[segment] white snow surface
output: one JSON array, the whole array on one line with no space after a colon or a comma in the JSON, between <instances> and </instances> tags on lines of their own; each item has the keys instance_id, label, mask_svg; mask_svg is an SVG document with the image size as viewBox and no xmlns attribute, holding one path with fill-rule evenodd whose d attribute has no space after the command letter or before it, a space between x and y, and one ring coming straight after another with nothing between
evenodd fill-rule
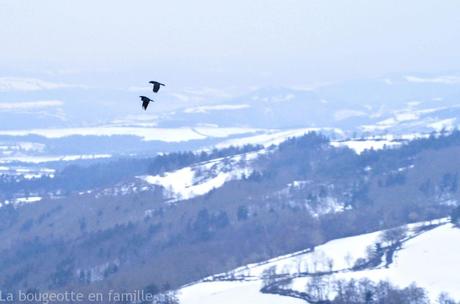
<instances>
[{"instance_id":1,"label":"white snow surface","mask_svg":"<svg viewBox=\"0 0 460 304\"><path fill-rule=\"evenodd\" d=\"M30 91L51 90L56 89L76 87L81 88L85 88L85 86L72 84L60 83L51 82L33 78L9 77L0 77L0 92L21 91Z\"/></svg>"},{"instance_id":2,"label":"white snow surface","mask_svg":"<svg viewBox=\"0 0 460 304\"><path fill-rule=\"evenodd\" d=\"M206 113L210 111L215 111L234 110L238 110L248 108L251 106L247 104L218 104L220 105L215 105L201 106L192 108L188 108L183 111L186 113Z\"/></svg>"},{"instance_id":3,"label":"white snow surface","mask_svg":"<svg viewBox=\"0 0 460 304\"><path fill-rule=\"evenodd\" d=\"M378 239L380 232L374 232L367 234L339 239L330 241L322 245L318 246L313 250L305 250L282 256L260 263L250 264L246 266L235 269L232 273L237 277L246 277L261 278L263 271L276 265L277 273L288 274L293 274L306 271L310 272L329 271L331 270L336 271L347 269L354 265L357 259L365 257L366 253L366 248L370 245L374 244ZM332 267L327 263L332 260Z\"/></svg>"},{"instance_id":4,"label":"white snow surface","mask_svg":"<svg viewBox=\"0 0 460 304\"><path fill-rule=\"evenodd\" d=\"M26 110L42 108L57 107L62 106L63 102L59 100L40 100L36 101L16 102L1 102L0 105L0 111L18 110L22 110L22 111Z\"/></svg>"},{"instance_id":5,"label":"white snow surface","mask_svg":"<svg viewBox=\"0 0 460 304\"><path fill-rule=\"evenodd\" d=\"M310 132L320 132L322 131L333 132L339 135L344 135L343 131L339 129L335 128L299 128L301 129L277 130L267 130L262 134L234 139L227 140L220 143L215 146L217 148L223 148L233 146L242 146L247 144L260 145L267 147L273 145L277 145L290 138L296 137L300 137Z\"/></svg>"},{"instance_id":6,"label":"white snow surface","mask_svg":"<svg viewBox=\"0 0 460 304\"><path fill-rule=\"evenodd\" d=\"M337 121L339 121L347 119L354 117L358 117L367 115L365 112L361 111L345 109L341 109L343 110L336 111L334 114L334 119Z\"/></svg>"},{"instance_id":7,"label":"white snow surface","mask_svg":"<svg viewBox=\"0 0 460 304\"><path fill-rule=\"evenodd\" d=\"M430 127L439 132L440 131L441 131L444 129L448 130L452 130L455 128L455 124L456 118L447 118L449 119L445 119L438 121L434 122L428 125Z\"/></svg>"},{"instance_id":8,"label":"white snow surface","mask_svg":"<svg viewBox=\"0 0 460 304\"><path fill-rule=\"evenodd\" d=\"M291 200L292 194L299 190L303 189L304 187L312 182L311 180L295 180L292 182L287 184L287 186L281 190L274 193L274 196L278 198L287 201L292 207L301 205L305 207L306 209L312 216L317 217L326 214L343 212L346 208L351 208L347 206L336 197L334 196L317 197L315 201L306 200L302 203L295 200Z\"/></svg>"},{"instance_id":9,"label":"white snow surface","mask_svg":"<svg viewBox=\"0 0 460 304\"><path fill-rule=\"evenodd\" d=\"M428 127L437 130L430 124L436 124L439 120L432 115L428 117L425 116L428 114L435 113L435 112L448 109L448 107L442 106L443 107L415 109L421 103L417 101L412 101L407 103L407 108L390 113L389 117L374 124L368 125L362 125L361 129L366 132L372 132L379 131L388 130L392 128L408 128L419 127L423 128ZM459 106L457 105L451 107L456 108Z\"/></svg>"},{"instance_id":10,"label":"white snow surface","mask_svg":"<svg viewBox=\"0 0 460 304\"><path fill-rule=\"evenodd\" d=\"M203 195L231 180L240 179L244 176L250 175L253 171L250 164L257 156L259 152L252 152L234 156L221 158L201 163L174 171L165 173L161 175L139 177L150 184L158 185L164 187L164 195L170 199L170 202L189 199L199 195Z\"/></svg>"},{"instance_id":11,"label":"white snow surface","mask_svg":"<svg viewBox=\"0 0 460 304\"><path fill-rule=\"evenodd\" d=\"M428 77L406 76L405 78L408 82L419 83L428 83L443 84L452 85L459 84L460 82L460 77L456 76L455 76L445 75L447 76L429 77Z\"/></svg>"},{"instance_id":12,"label":"white snow surface","mask_svg":"<svg viewBox=\"0 0 460 304\"><path fill-rule=\"evenodd\" d=\"M406 287L414 282L419 286L425 288L429 293L430 299L435 300L441 292L446 292L456 299L460 300L460 290L459 286L460 278L460 273L457 268L460 263L460 257L458 253L460 249L460 229L455 227L449 222L430 231L424 233L406 242L401 250L397 251L394 256L395 260L387 269L383 267L375 269L353 272L344 272L334 275L333 279L353 279L367 278L377 282L381 280L388 280L401 287ZM294 282L294 285L304 289L305 284L305 280Z\"/></svg>"},{"instance_id":13,"label":"white snow surface","mask_svg":"<svg viewBox=\"0 0 460 304\"><path fill-rule=\"evenodd\" d=\"M42 200L42 197L34 196L35 197L30 197L18 198L14 201L17 203L30 203L37 202Z\"/></svg>"},{"instance_id":14,"label":"white snow surface","mask_svg":"<svg viewBox=\"0 0 460 304\"><path fill-rule=\"evenodd\" d=\"M460 290L458 286L460 275L456 268L460 263L460 229L453 226L446 218L429 222L422 222L407 225L408 233L401 249L395 252L393 263L386 269L383 264L375 268L358 271L350 270L359 258L365 258L368 246L373 246L380 241L381 231L356 236L333 240L317 247L274 258L263 262L246 265L229 272L215 275L193 284L188 285L179 290L179 297L182 303L190 304L197 303L298 303L296 299L287 297L266 295L260 292L264 271L275 266L277 274L293 277L291 289L305 292L305 287L311 277L305 275L305 272L312 273L333 271L333 274L322 275L328 283L338 279L354 279L367 278L377 282L381 280L387 280L402 288L408 286L414 282L427 290L431 299L435 300L441 292L446 292L456 299L460 301ZM421 232L417 229L430 224L440 225L433 229ZM335 295L331 284L328 289L330 299ZM235 281L227 281L230 277Z\"/></svg>"},{"instance_id":15,"label":"white snow surface","mask_svg":"<svg viewBox=\"0 0 460 304\"><path fill-rule=\"evenodd\" d=\"M401 146L401 142L386 140L375 140L367 139L365 140L355 140L341 141L331 142L331 145L335 147L341 147L345 146L353 150L358 154L360 154L366 150L375 149L373 150L378 150L386 148L392 148Z\"/></svg>"},{"instance_id":16,"label":"white snow surface","mask_svg":"<svg viewBox=\"0 0 460 304\"><path fill-rule=\"evenodd\" d=\"M181 304L266 304L274 303L279 304L295 304L306 303L302 300L283 296L268 294L264 294L259 291L261 288L261 282L259 281L248 282L234 281L229 282L219 281L213 282L203 282L185 287L186 288L181 289L178 296Z\"/></svg>"},{"instance_id":17,"label":"white snow surface","mask_svg":"<svg viewBox=\"0 0 460 304\"><path fill-rule=\"evenodd\" d=\"M165 128L131 127L101 126L96 127L69 128L59 129L43 129L21 130L1 130L0 135L16 136L37 135L49 138L60 138L74 135L91 136L131 135L140 137L147 141L151 141L155 140L167 142L178 142L192 140L205 139L211 137L223 138L232 135L257 132L257 129L247 128L238 128L202 127L192 128L188 127L178 128Z\"/></svg>"},{"instance_id":18,"label":"white snow surface","mask_svg":"<svg viewBox=\"0 0 460 304\"><path fill-rule=\"evenodd\" d=\"M70 155L48 156L39 156L15 155L4 157L0 157L0 163L8 163L18 161L18 162L31 163L37 164L41 163L57 161L68 161L85 160L96 159L109 158L113 156L109 154L86 154L88 155L82 154L84 155Z\"/></svg>"},{"instance_id":19,"label":"white snow surface","mask_svg":"<svg viewBox=\"0 0 460 304\"><path fill-rule=\"evenodd\" d=\"M41 201L44 198L37 196L32 196L28 197L22 197L14 199L10 201L11 200L2 201L4 202L0 203L0 207L2 207L11 204L16 205L14 206L20 205L34 203Z\"/></svg>"}]
</instances>

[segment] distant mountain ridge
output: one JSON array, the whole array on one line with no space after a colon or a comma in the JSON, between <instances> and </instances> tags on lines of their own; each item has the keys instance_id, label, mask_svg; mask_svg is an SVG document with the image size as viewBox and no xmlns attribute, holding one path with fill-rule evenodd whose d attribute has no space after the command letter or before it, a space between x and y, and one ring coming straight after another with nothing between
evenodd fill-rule
<instances>
[{"instance_id":1,"label":"distant mountain ridge","mask_svg":"<svg viewBox=\"0 0 460 304\"><path fill-rule=\"evenodd\" d=\"M405 75L390 75L378 78L362 79L319 85L304 89L281 87L263 87L239 96L223 96L186 103L173 92L167 92L147 114L140 115L140 107L136 93L129 89L94 88L86 86L55 84L40 85L37 90L4 90L0 103L0 130L21 130L35 128L95 127L119 124L134 126L146 125L171 128L209 125L221 127L236 127L274 129L286 129L310 127L325 128L339 128L346 132L419 132L446 127L450 128L458 126L460 98L460 74L455 72L443 74L427 74L413 73ZM415 114L411 117L401 115L406 112ZM168 110L172 105L175 110ZM81 109L92 109L85 112Z\"/></svg>"}]
</instances>

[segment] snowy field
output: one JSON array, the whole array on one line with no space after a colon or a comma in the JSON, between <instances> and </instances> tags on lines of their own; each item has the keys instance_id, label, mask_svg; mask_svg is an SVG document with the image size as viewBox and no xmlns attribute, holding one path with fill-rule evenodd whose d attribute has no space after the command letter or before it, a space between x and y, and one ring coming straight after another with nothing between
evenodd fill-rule
<instances>
[{"instance_id":1,"label":"snowy field","mask_svg":"<svg viewBox=\"0 0 460 304\"><path fill-rule=\"evenodd\" d=\"M101 136L124 135L129 135L141 137L146 141L181 142L182 141L197 140L215 137L218 138L224 138L233 135L258 132L259 130L251 128L230 128L208 127L196 127L170 128L136 127L99 126L97 127L67 128L59 129L43 129L21 130L0 130L0 135L13 136L39 135L48 138L60 138L78 135L85 136Z\"/></svg>"},{"instance_id":2,"label":"snowy field","mask_svg":"<svg viewBox=\"0 0 460 304\"><path fill-rule=\"evenodd\" d=\"M252 161L257 158L258 154L265 152L263 151L259 152L252 152L234 156L217 159L193 165L174 171L165 173L161 175L147 176L139 177L149 184L161 186L164 188L164 195L171 202L188 199L205 194L216 188L220 187L226 182L248 176L253 172L251 165Z\"/></svg>"},{"instance_id":3,"label":"snowy field","mask_svg":"<svg viewBox=\"0 0 460 304\"><path fill-rule=\"evenodd\" d=\"M344 280L354 279L367 278L376 282L383 280L388 280L401 287L406 287L414 282L428 291L430 298L434 301L441 292L446 292L456 299L460 300L460 274L457 268L460 263L460 257L458 253L460 249L460 229L456 228L451 223L447 223L405 242L402 249L396 252L393 263L388 268L380 267L373 269L352 272L348 271L328 276L328 280L346 279ZM310 278L300 278L294 280L292 288L296 289L303 290Z\"/></svg>"},{"instance_id":4,"label":"snowy field","mask_svg":"<svg viewBox=\"0 0 460 304\"><path fill-rule=\"evenodd\" d=\"M261 281L243 282L236 281L228 282L217 281L215 282L204 282L188 286L180 290L179 299L181 304L265 304L275 303L278 304L295 304L306 303L302 300L283 296L268 294L264 294L259 291L261 287Z\"/></svg>"},{"instance_id":5,"label":"snowy field","mask_svg":"<svg viewBox=\"0 0 460 304\"><path fill-rule=\"evenodd\" d=\"M402 144L401 142L386 140L350 140L346 141L342 141L340 142L336 141L331 143L332 146L337 147L347 147L353 150L358 154L360 154L366 150L370 150L371 149L376 150L380 150L386 148L393 148L401 146Z\"/></svg>"},{"instance_id":6,"label":"snowy field","mask_svg":"<svg viewBox=\"0 0 460 304\"><path fill-rule=\"evenodd\" d=\"M110 154L83 154L81 155L66 155L48 156L18 155L12 156L0 157L0 163L9 163L16 162L36 164L44 163L49 162L66 161L89 160L110 158L113 156Z\"/></svg>"},{"instance_id":7,"label":"snowy field","mask_svg":"<svg viewBox=\"0 0 460 304\"><path fill-rule=\"evenodd\" d=\"M40 201L44 198L37 196L31 196L27 197L22 197L11 200L6 200L2 202L0 202L0 208L4 206L9 205L11 204L15 206L15 207L20 206L27 204L35 203Z\"/></svg>"},{"instance_id":8,"label":"snowy field","mask_svg":"<svg viewBox=\"0 0 460 304\"><path fill-rule=\"evenodd\" d=\"M455 227L446 218L430 222L424 222L407 225L407 235L403 242L402 248L395 252L393 262L386 268L383 262L376 267L357 271L351 269L358 259L366 257L367 248L379 242L382 231L334 240L318 246L314 250L308 249L259 263L246 265L229 272L215 275L193 284L186 286L179 290L179 296L182 303L306 303L297 299L284 296L269 295L259 292L262 286L264 270L276 269L276 274L288 278L292 278L292 283L288 289L305 292L305 286L310 282L311 274L327 272L322 276L327 283L339 279L354 279L367 278L374 281L388 280L402 288L408 286L414 282L428 291L430 299L435 300L441 292L446 292L456 299L460 300L460 274L456 268L460 263L458 252L460 248L460 229ZM334 296L333 286L327 286L330 299ZM438 226L433 229L419 230L433 224Z\"/></svg>"}]
</instances>

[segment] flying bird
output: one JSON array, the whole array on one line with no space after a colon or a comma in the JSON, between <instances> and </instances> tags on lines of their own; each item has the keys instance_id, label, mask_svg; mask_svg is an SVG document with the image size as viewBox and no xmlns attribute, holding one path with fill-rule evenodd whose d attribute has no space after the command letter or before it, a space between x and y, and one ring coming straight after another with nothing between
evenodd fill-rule
<instances>
[{"instance_id":1,"label":"flying bird","mask_svg":"<svg viewBox=\"0 0 460 304\"><path fill-rule=\"evenodd\" d=\"M160 90L160 86L164 86L166 85L156 81L150 81L149 83L153 85L153 92L156 93Z\"/></svg>"},{"instance_id":2,"label":"flying bird","mask_svg":"<svg viewBox=\"0 0 460 304\"><path fill-rule=\"evenodd\" d=\"M150 102L154 102L155 101L145 96L138 96L141 98L142 102L142 106L144 110L146 110Z\"/></svg>"}]
</instances>

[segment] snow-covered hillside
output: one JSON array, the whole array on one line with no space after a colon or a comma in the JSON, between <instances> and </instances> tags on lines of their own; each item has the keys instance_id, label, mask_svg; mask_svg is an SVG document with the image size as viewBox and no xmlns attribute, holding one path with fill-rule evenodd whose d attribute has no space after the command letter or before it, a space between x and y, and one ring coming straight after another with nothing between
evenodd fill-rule
<instances>
[{"instance_id":1,"label":"snow-covered hillside","mask_svg":"<svg viewBox=\"0 0 460 304\"><path fill-rule=\"evenodd\" d=\"M269 153L273 147L290 138L299 137L313 131L322 131L308 128L282 131L278 130L267 131L262 134L224 141L216 146L222 148L233 146L243 146L247 144L259 145L263 147L258 151L216 159L191 165L171 172L164 172L158 175L140 176L139 178L151 185L161 186L165 197L171 202L189 199L209 192L224 185L228 181L241 179L248 176L254 172L253 162L262 154ZM334 147L347 147L359 154L366 150L371 149L377 150L387 148L396 148L408 141L407 137L399 138L389 136L385 137L356 139L329 142ZM346 207L334 197L325 197L315 206L309 206L311 214L316 215L342 211ZM273 194L289 199L291 192L301 189L309 181L294 181L286 185L286 188ZM329 130L336 133L341 134L336 130ZM409 138L414 138L419 135L413 135Z\"/></svg>"},{"instance_id":2,"label":"snow-covered hillside","mask_svg":"<svg viewBox=\"0 0 460 304\"><path fill-rule=\"evenodd\" d=\"M303 300L284 296L260 293L261 285L261 281L257 280L253 281L223 281L203 282L186 287L180 290L179 298L181 304L238 304L276 304L295 304L306 303Z\"/></svg>"},{"instance_id":3,"label":"snow-covered hillside","mask_svg":"<svg viewBox=\"0 0 460 304\"><path fill-rule=\"evenodd\" d=\"M236 179L240 179L251 174L253 171L251 164L259 155L266 152L264 149L257 152L246 153L239 155L216 159L197 164L159 175L151 176L146 176L140 177L147 183L160 186L164 188L164 196L168 198L170 202L189 199L199 195L205 194L216 188L220 187L226 182Z\"/></svg>"},{"instance_id":4,"label":"snow-covered hillside","mask_svg":"<svg viewBox=\"0 0 460 304\"><path fill-rule=\"evenodd\" d=\"M375 268L359 271L347 272L342 272L325 277L330 280L344 279L346 280L353 279L367 278L375 281L388 280L400 286L405 287L414 282L419 286L424 288L429 291L429 296L435 299L441 292L446 292L456 299L460 299L460 291L457 284L460 280L460 274L455 268L460 262L460 258L458 254L460 238L460 229L456 228L451 223L447 223L410 239L403 243L402 249L396 251L394 255L394 261L387 267L381 265ZM302 290L311 278L299 278L293 280L292 288Z\"/></svg>"},{"instance_id":5,"label":"snow-covered hillside","mask_svg":"<svg viewBox=\"0 0 460 304\"><path fill-rule=\"evenodd\" d=\"M322 280L322 287L327 298L332 299L335 294L335 281L365 278L375 281L387 280L401 287L406 287L415 282L419 286L427 290L431 299L436 299L440 293L446 292L456 299L460 299L460 291L458 287L460 275L453 267L460 264L458 252L460 241L460 230L446 219L441 219L436 221L416 223L401 227L405 232L400 241L392 245L382 237L386 232L382 231L334 240L313 248L272 259L261 263L247 265L226 273L215 275L186 286L179 290L181 303L305 303L306 287L313 278ZM274 278L273 284L292 296L283 296L261 291L269 274ZM369 259L369 251L377 246L383 251L372 263ZM314 295L308 295L310 299L314 299Z\"/></svg>"}]
</instances>

